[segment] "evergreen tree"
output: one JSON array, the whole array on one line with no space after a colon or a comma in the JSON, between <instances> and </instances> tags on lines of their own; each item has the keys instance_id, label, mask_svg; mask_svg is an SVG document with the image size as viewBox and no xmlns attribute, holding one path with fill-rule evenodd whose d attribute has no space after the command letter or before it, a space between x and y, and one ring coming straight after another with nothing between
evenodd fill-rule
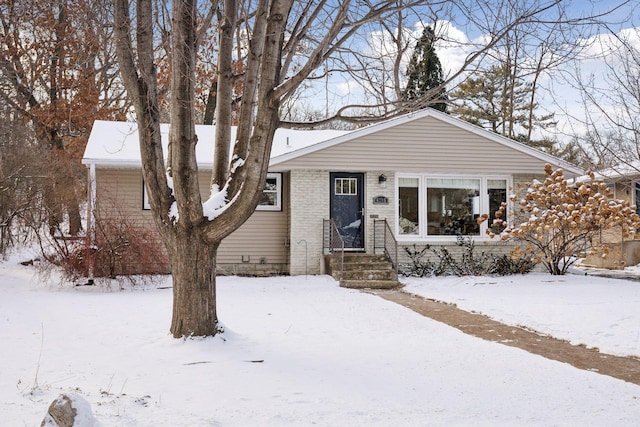
<instances>
[{"instance_id":1,"label":"evergreen tree","mask_svg":"<svg viewBox=\"0 0 640 427\"><path fill-rule=\"evenodd\" d=\"M447 112L447 102L446 89L444 85L443 73L441 64L434 47L435 35L433 29L427 26L424 29L421 37L416 44L407 69L407 74L408 80L407 85L402 95L404 101L414 101L423 98L427 98L431 107L444 112Z\"/></svg>"},{"instance_id":2,"label":"evergreen tree","mask_svg":"<svg viewBox=\"0 0 640 427\"><path fill-rule=\"evenodd\" d=\"M528 140L528 130L530 126L544 129L555 125L553 114L540 116L534 114L538 103L532 103L533 84L513 75L512 68L507 65L494 65L486 71L470 77L459 85L457 89L451 93L453 100L452 113L466 121L491 130L496 133L532 146L545 145L541 141Z\"/></svg>"}]
</instances>

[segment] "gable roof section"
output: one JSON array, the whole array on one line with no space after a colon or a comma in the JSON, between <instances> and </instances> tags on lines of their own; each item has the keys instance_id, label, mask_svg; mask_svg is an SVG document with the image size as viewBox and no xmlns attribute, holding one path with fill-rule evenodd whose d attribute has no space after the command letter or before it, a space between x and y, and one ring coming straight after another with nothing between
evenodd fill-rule
<instances>
[{"instance_id":1,"label":"gable roof section","mask_svg":"<svg viewBox=\"0 0 640 427\"><path fill-rule=\"evenodd\" d=\"M339 156L343 157L352 155L352 159L345 161L357 169L358 158L378 156L381 162L388 160L396 153L402 153L408 159L412 158L412 153L399 144L410 145L410 141L403 140L382 142L374 140L385 134L391 137L407 137L402 133L413 126L413 138L417 136L416 128L420 126L427 131L431 131L434 124L438 125L439 144L435 147L430 147L435 142L425 140L412 142L420 144L422 149L427 150L433 148L429 155L448 151L451 156L465 156L464 148L459 146L461 139L465 139L476 145L476 149L486 153L484 161L489 162L487 156L501 156L508 152L506 158L493 158L493 165L498 164L502 161L509 161L516 158L535 160L535 170L519 171L516 164L511 167L511 172L532 173L542 173L541 165L548 163L557 168L562 168L567 174L576 176L584 173L579 167L526 145L502 136L436 110L428 108L356 130L297 150L272 157L270 165L274 170L300 167L304 164L308 164L314 156L320 158L324 150L327 158L331 157L328 152L342 150ZM449 162L442 156L438 160L442 169L456 167L456 162ZM359 152L355 148L350 152L340 145L349 144L360 144ZM386 146L385 151L374 153L376 143L378 148L385 144L392 144ZM325 167L338 168L337 164L332 165L325 159ZM477 142L490 143L479 148ZM381 165L366 165L370 168ZM413 153L414 158L419 154ZM362 142L369 141L368 145Z\"/></svg>"},{"instance_id":2,"label":"gable roof section","mask_svg":"<svg viewBox=\"0 0 640 427\"><path fill-rule=\"evenodd\" d=\"M380 168L384 170L411 171L419 168L418 162L428 158L435 171L463 172L488 173L494 169L496 173L542 173L541 165L548 163L557 168L562 168L569 175L578 176L584 173L579 167L525 145L433 109L425 109L352 131L278 129L274 137L270 165L273 171L307 167L312 164L316 168L350 168L355 170ZM128 122L96 121L92 129L82 161L86 165L117 168L139 168L141 164L137 124ZM196 132L200 141L196 145L198 165L201 169L211 169L214 147L215 126L196 125ZM161 127L163 150L167 152L169 126L164 123ZM326 159L332 156L341 159L342 164L331 164ZM394 159L397 165L393 169L385 165ZM405 160L414 165L405 167ZM235 127L231 138L235 138Z\"/></svg>"}]
</instances>

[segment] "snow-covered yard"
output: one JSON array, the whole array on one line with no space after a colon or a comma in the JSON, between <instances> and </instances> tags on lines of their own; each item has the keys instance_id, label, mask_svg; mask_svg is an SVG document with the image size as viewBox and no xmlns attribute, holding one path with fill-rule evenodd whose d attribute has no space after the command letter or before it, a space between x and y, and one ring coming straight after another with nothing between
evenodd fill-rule
<instances>
[{"instance_id":1,"label":"snow-covered yard","mask_svg":"<svg viewBox=\"0 0 640 427\"><path fill-rule=\"evenodd\" d=\"M223 337L182 341L172 339L168 333L171 311L171 289L156 289L115 291L99 287L79 287L41 282L30 267L21 267L14 259L0 264L0 341L2 345L0 369L0 418L4 426L39 425L50 402L62 392L74 392L88 400L97 419L105 426L291 426L558 425L636 425L640 416L640 386L581 370L516 349L474 338L372 295L340 288L330 277L219 278L219 314L227 330ZM526 326L619 354L639 354L640 283L571 275L559 279L543 275L499 279L493 278L408 280L410 291L456 303L462 308L484 312L497 319ZM159 287L171 286L169 277Z\"/></svg>"},{"instance_id":2,"label":"snow-covered yard","mask_svg":"<svg viewBox=\"0 0 640 427\"><path fill-rule=\"evenodd\" d=\"M571 342L597 348L602 352L624 356L640 356L640 282L578 275L552 276L545 273L532 273L524 276L488 277L443 277L427 279L404 278L405 291L454 304L465 310L483 313L498 321L512 325L521 325Z\"/></svg>"}]
</instances>

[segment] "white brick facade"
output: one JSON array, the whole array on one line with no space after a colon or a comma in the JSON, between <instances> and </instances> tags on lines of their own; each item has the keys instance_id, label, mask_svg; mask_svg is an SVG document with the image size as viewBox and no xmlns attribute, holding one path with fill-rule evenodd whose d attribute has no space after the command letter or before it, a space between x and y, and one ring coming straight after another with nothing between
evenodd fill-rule
<instances>
[{"instance_id":1,"label":"white brick facade","mask_svg":"<svg viewBox=\"0 0 640 427\"><path fill-rule=\"evenodd\" d=\"M323 219L329 218L329 171L292 170L290 174L291 178L290 191L290 225L291 229L290 240L290 275L297 275L305 274L305 270L310 274L320 274L322 247ZM306 243L306 261L305 258L305 241Z\"/></svg>"},{"instance_id":2,"label":"white brick facade","mask_svg":"<svg viewBox=\"0 0 640 427\"><path fill-rule=\"evenodd\" d=\"M290 275L306 274L319 274L323 271L321 267L323 244L323 220L330 218L330 171L292 170L291 175L290 206L291 241ZM387 219L393 228L393 222L395 201L394 176L393 172L376 171L365 173L365 213L365 248L368 253L373 253L374 219ZM376 196L384 196L388 199L388 204L373 204ZM383 173L386 178L386 183L380 185L379 178ZM305 258L305 241L306 243L306 261Z\"/></svg>"},{"instance_id":3,"label":"white brick facade","mask_svg":"<svg viewBox=\"0 0 640 427\"><path fill-rule=\"evenodd\" d=\"M365 248L367 253L373 253L374 249L374 220L378 219L382 220L386 219L393 230L394 224L395 208L396 204L395 199L395 176L393 172L383 171L368 172L365 176L366 187L365 198ZM383 196L387 198L389 204L374 204L374 198L378 196ZM379 181L380 175L384 175L386 179L385 183L381 185Z\"/></svg>"}]
</instances>

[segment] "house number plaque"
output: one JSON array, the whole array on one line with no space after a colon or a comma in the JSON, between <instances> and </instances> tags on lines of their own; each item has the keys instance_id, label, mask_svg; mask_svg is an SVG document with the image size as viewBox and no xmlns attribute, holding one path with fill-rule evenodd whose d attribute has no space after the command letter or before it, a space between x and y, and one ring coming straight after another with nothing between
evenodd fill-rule
<instances>
[{"instance_id":1,"label":"house number plaque","mask_svg":"<svg viewBox=\"0 0 640 427\"><path fill-rule=\"evenodd\" d=\"M380 195L373 198L373 204L376 205L388 205L389 203L389 199L385 196Z\"/></svg>"}]
</instances>

